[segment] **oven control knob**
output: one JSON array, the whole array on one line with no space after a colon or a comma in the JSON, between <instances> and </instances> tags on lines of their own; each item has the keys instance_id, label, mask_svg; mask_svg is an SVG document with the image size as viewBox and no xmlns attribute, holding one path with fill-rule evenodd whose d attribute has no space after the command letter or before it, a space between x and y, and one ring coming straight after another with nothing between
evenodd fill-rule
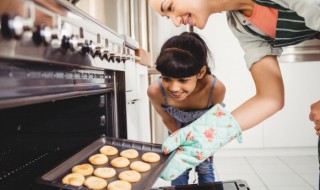
<instances>
[{"instance_id":1,"label":"oven control knob","mask_svg":"<svg viewBox=\"0 0 320 190\"><path fill-rule=\"evenodd\" d=\"M5 14L1 16L1 33L4 38L9 39L13 38L17 38L17 39L21 37L23 33L23 26L22 19L20 16Z\"/></svg>"},{"instance_id":2,"label":"oven control knob","mask_svg":"<svg viewBox=\"0 0 320 190\"><path fill-rule=\"evenodd\" d=\"M75 51L77 49L78 43L78 42L75 36L73 35L70 36L72 37L66 37L65 34L62 38L61 43L61 48L64 50L68 50Z\"/></svg>"},{"instance_id":3,"label":"oven control knob","mask_svg":"<svg viewBox=\"0 0 320 190\"><path fill-rule=\"evenodd\" d=\"M76 51L77 50L78 38L78 37L74 35L70 35L72 36L69 38L70 49L73 51Z\"/></svg>"},{"instance_id":4,"label":"oven control knob","mask_svg":"<svg viewBox=\"0 0 320 190\"><path fill-rule=\"evenodd\" d=\"M110 56L109 51L107 48L103 48L102 47L101 52L102 59L108 60L109 58L109 54Z\"/></svg>"},{"instance_id":5,"label":"oven control knob","mask_svg":"<svg viewBox=\"0 0 320 190\"><path fill-rule=\"evenodd\" d=\"M41 45L43 42L46 46L47 45L51 42L52 35L51 30L48 26L44 25L38 25L37 27L36 25L35 32L34 30L32 38L35 44L37 45Z\"/></svg>"},{"instance_id":6,"label":"oven control knob","mask_svg":"<svg viewBox=\"0 0 320 190\"><path fill-rule=\"evenodd\" d=\"M121 59L121 46L117 45L119 46L115 46L117 47L117 50L115 54L115 59L117 63L120 63Z\"/></svg>"},{"instance_id":7,"label":"oven control knob","mask_svg":"<svg viewBox=\"0 0 320 190\"><path fill-rule=\"evenodd\" d=\"M102 61L103 57L101 53L100 49L95 49L93 53L92 52L92 56L94 59L97 55Z\"/></svg>"},{"instance_id":8,"label":"oven control knob","mask_svg":"<svg viewBox=\"0 0 320 190\"><path fill-rule=\"evenodd\" d=\"M102 57L103 58L106 60L109 60L110 53L109 46L109 40L107 39L105 39L105 46L101 49Z\"/></svg>"},{"instance_id":9,"label":"oven control knob","mask_svg":"<svg viewBox=\"0 0 320 190\"><path fill-rule=\"evenodd\" d=\"M93 53L92 52L92 45L93 43L90 39L90 41L85 39L84 34L84 30L81 26L79 29L79 38L77 40L77 44L75 48L76 50L77 51L84 56L88 53L89 54Z\"/></svg>"},{"instance_id":10,"label":"oven control knob","mask_svg":"<svg viewBox=\"0 0 320 190\"><path fill-rule=\"evenodd\" d=\"M114 54L111 53L108 60L109 62L113 62L114 64L115 60Z\"/></svg>"},{"instance_id":11,"label":"oven control knob","mask_svg":"<svg viewBox=\"0 0 320 190\"><path fill-rule=\"evenodd\" d=\"M124 64L127 59L126 51L126 47L124 45L122 49L122 51L121 60Z\"/></svg>"},{"instance_id":12,"label":"oven control knob","mask_svg":"<svg viewBox=\"0 0 320 190\"><path fill-rule=\"evenodd\" d=\"M120 63L121 59L120 60L120 55L116 55L115 58L116 62L119 63Z\"/></svg>"},{"instance_id":13,"label":"oven control knob","mask_svg":"<svg viewBox=\"0 0 320 190\"><path fill-rule=\"evenodd\" d=\"M101 49L102 50L101 44L92 44L91 46L92 50L91 54L94 59L97 55L100 59L103 59L102 53Z\"/></svg>"},{"instance_id":14,"label":"oven control knob","mask_svg":"<svg viewBox=\"0 0 320 190\"><path fill-rule=\"evenodd\" d=\"M65 50L71 49L70 38L69 38L64 35L62 38L61 43L61 47L64 51Z\"/></svg>"},{"instance_id":15,"label":"oven control knob","mask_svg":"<svg viewBox=\"0 0 320 190\"><path fill-rule=\"evenodd\" d=\"M52 28L51 31L51 47L56 48L60 48L61 46L61 41L59 37L60 35L58 28Z\"/></svg>"},{"instance_id":16,"label":"oven control knob","mask_svg":"<svg viewBox=\"0 0 320 190\"><path fill-rule=\"evenodd\" d=\"M110 52L108 61L110 62L111 60L114 64L115 60L115 53L111 52Z\"/></svg>"},{"instance_id":17,"label":"oven control knob","mask_svg":"<svg viewBox=\"0 0 320 190\"><path fill-rule=\"evenodd\" d=\"M92 43L92 47L93 53L92 51L92 56L94 59L97 55L101 60L103 59L102 55L102 51L103 47L101 43L101 39L100 34L97 34L97 40L95 44Z\"/></svg>"},{"instance_id":18,"label":"oven control knob","mask_svg":"<svg viewBox=\"0 0 320 190\"><path fill-rule=\"evenodd\" d=\"M85 40L83 44L82 43L81 54L83 55L88 54L92 54L92 45L91 47L92 41L88 42L88 40Z\"/></svg>"}]
</instances>

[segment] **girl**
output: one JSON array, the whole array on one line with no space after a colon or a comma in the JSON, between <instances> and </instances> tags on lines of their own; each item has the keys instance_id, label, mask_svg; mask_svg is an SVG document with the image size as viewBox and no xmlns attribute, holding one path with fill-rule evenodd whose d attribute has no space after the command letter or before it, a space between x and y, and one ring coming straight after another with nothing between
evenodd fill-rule
<instances>
[{"instance_id":1,"label":"girl","mask_svg":"<svg viewBox=\"0 0 320 190\"><path fill-rule=\"evenodd\" d=\"M222 103L225 95L225 87L211 72L208 66L208 56L210 52L203 39L197 34L193 33L185 32L180 35L171 38L165 42L156 61L156 69L162 74L158 81L150 85L148 89L148 95L152 104L162 119L169 131L171 133L193 122L215 104ZM196 167L199 178L198 177L199 184L214 182L213 163L213 157L208 159ZM191 169L189 169L176 179L172 181L172 185L183 185L188 184L189 173Z\"/></svg>"}]
</instances>

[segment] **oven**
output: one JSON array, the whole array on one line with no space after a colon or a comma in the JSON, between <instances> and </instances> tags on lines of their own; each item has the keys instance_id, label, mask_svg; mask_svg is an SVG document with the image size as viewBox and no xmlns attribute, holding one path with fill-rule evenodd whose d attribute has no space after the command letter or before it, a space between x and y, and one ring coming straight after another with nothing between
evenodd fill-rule
<instances>
[{"instance_id":1,"label":"oven","mask_svg":"<svg viewBox=\"0 0 320 190\"><path fill-rule=\"evenodd\" d=\"M88 157L98 151L99 147L106 145L112 145L120 149L134 148L141 153L150 151L157 152L161 155L161 162L151 165L151 171L143 174L141 183L133 184L132 189L149 190L173 155L165 156L161 154L161 145L157 144L127 140L125 73L125 65L129 62L135 62L138 58L135 54L135 41L119 34L75 7L71 2L63 0L1 0L0 5L1 28L0 39L0 189L12 190L23 189L29 190L72 189L88 189L84 186L76 187L61 184L61 178L69 172L72 166L86 162ZM161 187L152 189L217 189L240 190L249 189L246 183L240 180L225 182L218 182L207 186L169 187Z\"/></svg>"},{"instance_id":2,"label":"oven","mask_svg":"<svg viewBox=\"0 0 320 190\"><path fill-rule=\"evenodd\" d=\"M35 183L35 179L65 160L93 141L104 136L122 138L127 138L126 122L125 81L124 64L128 61L134 61L134 51L128 47L123 37L104 26L95 22L87 15L78 10L66 1L40 1L3 0L0 6L1 24L0 47L0 141L0 189L45 189L42 185Z\"/></svg>"}]
</instances>

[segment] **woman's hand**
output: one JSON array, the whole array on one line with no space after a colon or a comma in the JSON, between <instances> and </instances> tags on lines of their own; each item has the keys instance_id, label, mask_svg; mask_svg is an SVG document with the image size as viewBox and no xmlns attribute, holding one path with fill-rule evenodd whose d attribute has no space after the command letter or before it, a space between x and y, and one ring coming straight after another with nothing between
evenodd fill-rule
<instances>
[{"instance_id":1,"label":"woman's hand","mask_svg":"<svg viewBox=\"0 0 320 190\"><path fill-rule=\"evenodd\" d=\"M311 105L311 110L309 116L310 120L314 122L315 126L316 133L319 137L320 135L320 101L316 102Z\"/></svg>"}]
</instances>

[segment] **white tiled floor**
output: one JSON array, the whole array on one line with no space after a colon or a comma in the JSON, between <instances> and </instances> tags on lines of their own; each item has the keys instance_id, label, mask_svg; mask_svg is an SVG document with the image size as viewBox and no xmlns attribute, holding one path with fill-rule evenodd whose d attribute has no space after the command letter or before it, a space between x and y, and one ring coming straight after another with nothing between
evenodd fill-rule
<instances>
[{"instance_id":1,"label":"white tiled floor","mask_svg":"<svg viewBox=\"0 0 320 190\"><path fill-rule=\"evenodd\" d=\"M232 157L219 157L215 158L215 172L218 180L222 181L236 179L242 179L246 181L251 189L256 190L294 190L316 190L318 185L318 177L319 173L317 157L316 155L306 156L254 156Z\"/></svg>"},{"instance_id":2,"label":"white tiled floor","mask_svg":"<svg viewBox=\"0 0 320 190\"><path fill-rule=\"evenodd\" d=\"M246 181L251 190L318 190L319 171L319 167L317 155L297 155L285 156L281 155L263 156L215 156L214 161L215 173L216 181L221 181L241 179ZM170 186L170 183L159 179L154 185L154 187L165 186ZM195 179L194 174L191 170L189 183L193 183Z\"/></svg>"}]
</instances>

